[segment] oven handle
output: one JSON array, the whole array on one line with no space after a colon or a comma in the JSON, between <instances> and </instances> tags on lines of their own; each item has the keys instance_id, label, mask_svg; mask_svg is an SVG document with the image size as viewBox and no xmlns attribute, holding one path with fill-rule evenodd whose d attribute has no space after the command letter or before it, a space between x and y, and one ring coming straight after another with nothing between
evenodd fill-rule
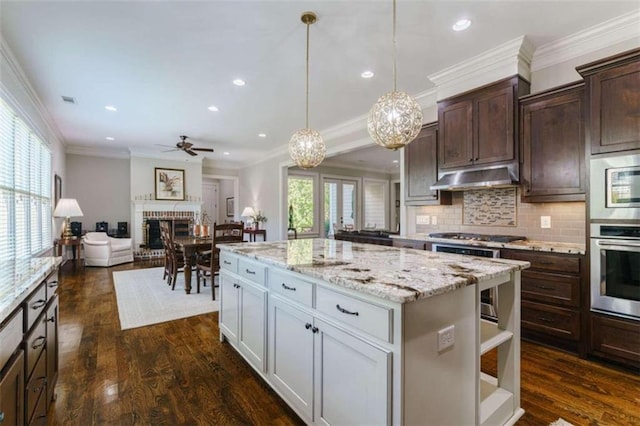
<instances>
[{"instance_id":1,"label":"oven handle","mask_svg":"<svg viewBox=\"0 0 640 426\"><path fill-rule=\"evenodd\" d=\"M616 240L618 241L596 240L596 244L601 247L606 247L607 249L627 251L640 251L640 243Z\"/></svg>"}]
</instances>

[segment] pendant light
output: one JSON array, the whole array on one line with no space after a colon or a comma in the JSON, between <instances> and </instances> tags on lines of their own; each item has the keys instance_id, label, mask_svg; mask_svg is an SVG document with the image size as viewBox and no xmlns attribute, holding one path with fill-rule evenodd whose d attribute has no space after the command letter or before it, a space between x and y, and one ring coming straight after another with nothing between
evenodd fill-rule
<instances>
[{"instance_id":1,"label":"pendant light","mask_svg":"<svg viewBox=\"0 0 640 426\"><path fill-rule=\"evenodd\" d=\"M312 12L304 12L301 17L302 22L307 25L306 46L306 125L304 129L299 130L293 134L289 142L289 153L292 160L300 167L304 169L312 168L318 166L324 159L326 152L326 147L322 137L318 131L309 128L309 26L317 21L317 16Z\"/></svg>"},{"instance_id":2,"label":"pendant light","mask_svg":"<svg viewBox=\"0 0 640 426\"><path fill-rule=\"evenodd\" d=\"M420 105L407 93L396 90L396 0L393 0L393 91L385 94L380 97L370 110L367 123L368 131L373 140L379 145L386 148L395 150L404 147L416 138L421 129L423 116Z\"/></svg>"}]
</instances>

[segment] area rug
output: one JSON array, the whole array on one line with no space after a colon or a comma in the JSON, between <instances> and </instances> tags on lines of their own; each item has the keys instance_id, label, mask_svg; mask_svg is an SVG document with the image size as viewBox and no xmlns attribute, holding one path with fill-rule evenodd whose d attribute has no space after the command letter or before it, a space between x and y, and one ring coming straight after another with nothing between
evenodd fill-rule
<instances>
[{"instance_id":1,"label":"area rug","mask_svg":"<svg viewBox=\"0 0 640 426\"><path fill-rule=\"evenodd\" d=\"M548 426L573 426L573 424L568 422L561 418L559 418L559 419L549 424L551 425Z\"/></svg>"},{"instance_id":2,"label":"area rug","mask_svg":"<svg viewBox=\"0 0 640 426\"><path fill-rule=\"evenodd\" d=\"M188 296L184 290L184 275L179 273L174 292L163 278L163 268L148 268L128 271L119 271L113 272L113 278L121 327L122 330L130 329L217 311L219 307L218 300L213 301L211 295L211 280L207 280L208 285L201 288L201 292L196 294L195 281L195 274L192 275L192 292ZM216 288L216 299L218 299L219 288Z\"/></svg>"}]
</instances>

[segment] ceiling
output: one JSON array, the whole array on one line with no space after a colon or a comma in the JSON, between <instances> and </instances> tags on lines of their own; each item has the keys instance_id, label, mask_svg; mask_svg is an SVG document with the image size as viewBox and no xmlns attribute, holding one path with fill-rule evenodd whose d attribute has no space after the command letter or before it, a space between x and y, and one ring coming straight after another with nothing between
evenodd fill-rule
<instances>
[{"instance_id":1,"label":"ceiling","mask_svg":"<svg viewBox=\"0 0 640 426\"><path fill-rule=\"evenodd\" d=\"M285 152L290 135L305 125L305 26L300 20L301 12L312 9L318 16L318 22L310 27L310 127L321 131L366 114L378 97L392 88L391 1L169 1L163 2L117 1L4 1L0 1L0 26L2 34L61 133L67 146L91 150L158 153L179 141L179 135L188 135L195 146L215 148L214 154L203 153L207 159L237 167L258 160L277 150ZM637 9L639 1L449 1L443 0L421 1L398 0L397 14L398 89L416 94L434 87L427 76L524 34L537 47ZM452 32L451 25L462 16L474 22L466 32ZM371 80L359 77L365 69L376 72ZM243 78L247 84L240 88L231 83L234 78ZM61 96L74 97L76 104L63 103ZM117 106L117 112L106 111L105 105ZM163 155L187 157L182 151ZM207 110L210 104L219 107L218 113ZM366 159L354 154L356 162Z\"/></svg>"}]
</instances>

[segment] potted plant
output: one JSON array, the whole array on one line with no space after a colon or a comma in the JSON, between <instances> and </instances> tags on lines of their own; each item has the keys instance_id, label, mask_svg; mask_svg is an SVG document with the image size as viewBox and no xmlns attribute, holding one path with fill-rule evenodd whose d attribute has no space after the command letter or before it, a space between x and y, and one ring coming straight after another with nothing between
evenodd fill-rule
<instances>
[{"instance_id":1,"label":"potted plant","mask_svg":"<svg viewBox=\"0 0 640 426\"><path fill-rule=\"evenodd\" d=\"M261 210L258 210L255 215L251 216L252 221L254 224L256 230L260 229L260 225L262 222L266 223L268 219L267 218L267 217L262 214Z\"/></svg>"}]
</instances>

